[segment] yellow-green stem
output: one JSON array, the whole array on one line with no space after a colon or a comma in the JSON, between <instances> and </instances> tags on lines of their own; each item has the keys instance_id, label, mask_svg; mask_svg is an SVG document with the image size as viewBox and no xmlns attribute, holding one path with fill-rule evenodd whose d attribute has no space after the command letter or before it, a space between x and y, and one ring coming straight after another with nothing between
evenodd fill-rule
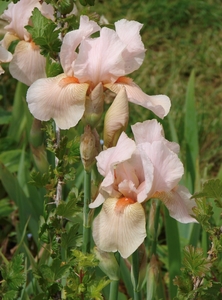
<instances>
[{"instance_id":1,"label":"yellow-green stem","mask_svg":"<svg viewBox=\"0 0 222 300\"><path fill-rule=\"evenodd\" d=\"M84 199L83 218L83 245L82 249L83 253L89 253L90 251L90 222L89 213L90 209L89 208L89 204L91 201L91 171L87 172L89 171L84 170Z\"/></svg>"},{"instance_id":2,"label":"yellow-green stem","mask_svg":"<svg viewBox=\"0 0 222 300\"><path fill-rule=\"evenodd\" d=\"M132 269L131 273L133 286L134 288L134 300L141 300L141 294L138 290L139 274L139 261L138 248L132 255Z\"/></svg>"},{"instance_id":3,"label":"yellow-green stem","mask_svg":"<svg viewBox=\"0 0 222 300\"><path fill-rule=\"evenodd\" d=\"M109 300L118 300L118 294L119 280L113 280L112 282L111 280L110 287L110 291ZM120 265L120 255L118 251L115 255L118 265Z\"/></svg>"}]
</instances>

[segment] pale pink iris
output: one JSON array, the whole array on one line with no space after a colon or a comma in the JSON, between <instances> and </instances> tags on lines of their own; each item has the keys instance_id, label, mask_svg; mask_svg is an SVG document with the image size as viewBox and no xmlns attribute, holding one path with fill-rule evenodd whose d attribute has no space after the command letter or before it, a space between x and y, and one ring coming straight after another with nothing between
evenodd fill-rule
<instances>
[{"instance_id":1,"label":"pale pink iris","mask_svg":"<svg viewBox=\"0 0 222 300\"><path fill-rule=\"evenodd\" d=\"M43 15L49 18L53 19L53 10L52 6L45 3L41 4L39 0L21 0L15 4L11 2L8 7L0 17L10 23L4 27L7 32L1 42L2 46L7 50L13 40L20 40L16 46L12 61L10 62L9 69L10 72L13 77L29 86L30 85L39 78L46 77L45 69L46 61L45 57L40 54L40 48L33 43L30 33L23 27L30 24L30 18L34 9L37 8L41 11Z\"/></svg>"},{"instance_id":2,"label":"pale pink iris","mask_svg":"<svg viewBox=\"0 0 222 300\"><path fill-rule=\"evenodd\" d=\"M94 221L93 226L93 236L96 244L101 250L110 252L119 251L123 257L127 257L134 252L143 241L146 236L145 223L146 225L145 215L142 203L152 198L159 198L167 207L171 216L182 223L197 222L192 216L192 209L195 204L194 200L190 200L191 195L185 187L178 185L184 172L183 166L178 157L179 146L175 143L169 142L164 138L162 127L156 120L153 120L133 125L132 130L134 135L135 141L127 137L126 133L122 133L116 146L101 152L97 157L97 166L100 173L104 178L101 184L98 195L94 202L90 204L91 209L103 204L101 211Z\"/></svg>"},{"instance_id":3,"label":"pale pink iris","mask_svg":"<svg viewBox=\"0 0 222 300\"><path fill-rule=\"evenodd\" d=\"M1 62L2 63L10 62L11 61L13 56L12 55L12 54L3 47L0 44L0 75L4 73L4 71L1 66Z\"/></svg>"},{"instance_id":4,"label":"pale pink iris","mask_svg":"<svg viewBox=\"0 0 222 300\"><path fill-rule=\"evenodd\" d=\"M90 21L87 16L81 16L79 29L67 33L63 40L60 55L60 60L65 74L52 78L42 79L35 82L28 91L27 100L31 112L37 119L44 120L48 120L52 117L60 128L65 129L75 126L84 114L86 96L90 96L93 89L102 84L104 90L109 89L118 95L124 85L128 100L152 110L155 114L162 118L169 112L170 106L170 101L168 97L163 95L153 96L148 96L129 78L125 76L138 69L142 64L145 54L145 49L139 32L142 26L140 23L133 21L121 20L115 23L115 30L105 27L101 29L95 21ZM75 86L69 87L68 80L64 78L75 78L76 81ZM91 37L95 32L100 32L98 37ZM71 89L75 90L75 96L71 96ZM61 77L63 81L68 84L61 84ZM67 111L71 112L67 115Z\"/></svg>"}]
</instances>

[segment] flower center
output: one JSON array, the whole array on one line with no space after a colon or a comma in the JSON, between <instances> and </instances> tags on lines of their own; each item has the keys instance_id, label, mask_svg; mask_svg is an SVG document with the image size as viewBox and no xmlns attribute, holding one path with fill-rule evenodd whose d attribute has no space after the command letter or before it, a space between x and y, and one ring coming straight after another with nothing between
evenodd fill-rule
<instances>
[{"instance_id":1,"label":"flower center","mask_svg":"<svg viewBox=\"0 0 222 300\"><path fill-rule=\"evenodd\" d=\"M115 211L118 213L123 213L125 208L129 205L137 203L136 202L136 201L130 198L125 197L118 199L118 200L115 206Z\"/></svg>"},{"instance_id":2,"label":"flower center","mask_svg":"<svg viewBox=\"0 0 222 300\"><path fill-rule=\"evenodd\" d=\"M79 80L75 77L66 77L62 79L61 79L59 83L60 86L63 87L64 87L69 84L74 83L79 83Z\"/></svg>"}]
</instances>

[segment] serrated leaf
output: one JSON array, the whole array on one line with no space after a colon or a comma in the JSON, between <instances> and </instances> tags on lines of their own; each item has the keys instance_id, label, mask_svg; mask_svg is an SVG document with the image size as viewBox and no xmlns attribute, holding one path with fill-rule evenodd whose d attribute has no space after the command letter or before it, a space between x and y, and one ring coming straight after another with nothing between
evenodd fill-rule
<instances>
[{"instance_id":1,"label":"serrated leaf","mask_svg":"<svg viewBox=\"0 0 222 300\"><path fill-rule=\"evenodd\" d=\"M39 172L35 171L34 170L31 174L31 179L33 179L29 182L37 187L45 187L48 183L50 177L49 173L43 173L43 174Z\"/></svg>"},{"instance_id":2,"label":"serrated leaf","mask_svg":"<svg viewBox=\"0 0 222 300\"><path fill-rule=\"evenodd\" d=\"M16 291L19 287L23 285L25 281L25 276L23 263L23 259L24 255L22 254L17 254L19 255L15 255L9 263L5 266L3 266L1 267L2 275L3 278L6 282L9 290L14 290Z\"/></svg>"},{"instance_id":3,"label":"serrated leaf","mask_svg":"<svg viewBox=\"0 0 222 300\"><path fill-rule=\"evenodd\" d=\"M98 282L94 283L93 285L89 285L89 287L87 289L87 293L90 299L95 299L102 300L104 299L101 293L102 289L106 287L111 281L106 279L107 278L103 278Z\"/></svg>"},{"instance_id":4,"label":"serrated leaf","mask_svg":"<svg viewBox=\"0 0 222 300\"><path fill-rule=\"evenodd\" d=\"M62 201L60 203L58 207L57 206L56 214L60 216L65 218L69 218L73 216L73 215L79 211L79 208L77 206L77 200L75 199L70 199L68 202Z\"/></svg>"},{"instance_id":5,"label":"serrated leaf","mask_svg":"<svg viewBox=\"0 0 222 300\"><path fill-rule=\"evenodd\" d=\"M48 59L47 62L46 67L46 71L47 77L54 77L64 72L63 71L63 70L60 63L54 62L53 62Z\"/></svg>"},{"instance_id":6,"label":"serrated leaf","mask_svg":"<svg viewBox=\"0 0 222 300\"><path fill-rule=\"evenodd\" d=\"M195 248L191 246L186 246L184 252L184 256L183 263L185 267L192 276L199 277L203 277L206 273L210 271L210 268L212 264L205 258L203 251L201 248Z\"/></svg>"},{"instance_id":7,"label":"serrated leaf","mask_svg":"<svg viewBox=\"0 0 222 300\"><path fill-rule=\"evenodd\" d=\"M198 193L195 193L192 198L199 198L203 197L212 198L221 198L222 196L222 184L221 180L217 179L212 179L210 180L209 180L204 183L202 192Z\"/></svg>"},{"instance_id":8,"label":"serrated leaf","mask_svg":"<svg viewBox=\"0 0 222 300\"><path fill-rule=\"evenodd\" d=\"M53 270L54 276L54 280L59 280L60 278L60 281L62 277L66 272L69 268L70 266L66 264L64 264L61 260L57 259L54 259L53 263L51 267L52 272Z\"/></svg>"},{"instance_id":9,"label":"serrated leaf","mask_svg":"<svg viewBox=\"0 0 222 300\"><path fill-rule=\"evenodd\" d=\"M55 24L52 20L48 19L42 15L40 11L36 8L33 11L32 17L31 18L33 26L28 25L26 26L25 27L32 36L32 38L35 44L40 46L42 55L47 56L49 52L52 57L56 57L57 54L60 50L61 44L61 40L59 40L58 35L59 37L60 30L56 30L57 24Z\"/></svg>"},{"instance_id":10,"label":"serrated leaf","mask_svg":"<svg viewBox=\"0 0 222 300\"><path fill-rule=\"evenodd\" d=\"M209 221L213 214L213 210L212 206L208 203L207 203L206 199L202 198L200 199L196 199L196 202L197 206L193 208L193 210L196 216L197 221L206 229L210 229L212 225L211 225Z\"/></svg>"},{"instance_id":11,"label":"serrated leaf","mask_svg":"<svg viewBox=\"0 0 222 300\"><path fill-rule=\"evenodd\" d=\"M76 246L78 229L79 229L79 224L75 224L69 229L68 233L66 233L62 234L61 241L61 247L65 249Z\"/></svg>"},{"instance_id":12,"label":"serrated leaf","mask_svg":"<svg viewBox=\"0 0 222 300\"><path fill-rule=\"evenodd\" d=\"M12 300L17 299L17 296L18 292L13 290L9 291L7 291L4 295L2 299L3 300Z\"/></svg>"}]
</instances>

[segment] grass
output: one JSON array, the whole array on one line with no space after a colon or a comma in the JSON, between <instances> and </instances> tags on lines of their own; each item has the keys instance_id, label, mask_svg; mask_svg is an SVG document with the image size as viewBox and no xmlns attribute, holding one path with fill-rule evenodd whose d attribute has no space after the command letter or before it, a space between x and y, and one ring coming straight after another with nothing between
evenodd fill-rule
<instances>
[{"instance_id":1,"label":"grass","mask_svg":"<svg viewBox=\"0 0 222 300\"><path fill-rule=\"evenodd\" d=\"M121 18L138 21L144 24L142 30L142 39L147 50L145 59L141 68L132 75L135 81L147 94L166 94L171 98L172 104L170 115L173 120L181 147L185 150L184 139L184 119L186 90L190 73L195 69L195 95L200 153L200 164L202 176L216 176L220 168L222 160L222 150L220 146L222 141L221 131L222 123L221 113L222 103L222 89L221 85L222 77L221 73L222 61L221 51L222 47L222 26L221 17L222 11L221 2L216 0L209 1L173 0L134 1L131 5L127 0L116 0L111 2L104 1L102 5L97 4L96 9L99 14L103 13L110 22L114 22ZM144 120L151 117L150 113L143 109L133 106L137 114L133 114L132 123L138 120L138 114ZM169 130L166 135L170 137Z\"/></svg>"}]
</instances>

